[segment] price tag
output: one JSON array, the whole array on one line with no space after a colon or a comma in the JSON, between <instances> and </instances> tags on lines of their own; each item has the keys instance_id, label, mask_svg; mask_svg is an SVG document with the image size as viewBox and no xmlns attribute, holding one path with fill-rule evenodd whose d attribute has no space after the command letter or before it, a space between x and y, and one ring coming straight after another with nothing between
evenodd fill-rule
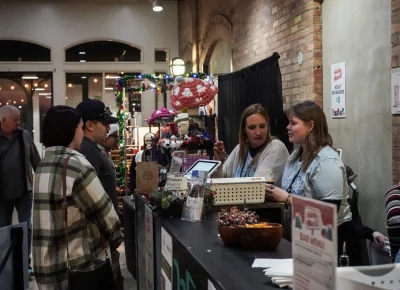
<instances>
[{"instance_id":1,"label":"price tag","mask_svg":"<svg viewBox=\"0 0 400 290\"><path fill-rule=\"evenodd\" d=\"M188 189L187 182L187 178L183 176L171 174L167 174L167 179L165 187L166 190L175 191L187 190Z\"/></svg>"}]
</instances>

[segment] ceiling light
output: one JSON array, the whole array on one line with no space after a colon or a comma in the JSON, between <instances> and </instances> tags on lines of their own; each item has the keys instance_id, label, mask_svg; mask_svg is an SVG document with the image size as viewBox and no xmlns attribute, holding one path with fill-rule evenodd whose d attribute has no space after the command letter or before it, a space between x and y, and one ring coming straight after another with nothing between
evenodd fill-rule
<instances>
[{"instance_id":1,"label":"ceiling light","mask_svg":"<svg viewBox=\"0 0 400 290\"><path fill-rule=\"evenodd\" d=\"M47 99L51 99L53 97L49 96L46 96Z\"/></svg>"},{"instance_id":2,"label":"ceiling light","mask_svg":"<svg viewBox=\"0 0 400 290\"><path fill-rule=\"evenodd\" d=\"M162 11L163 9L162 5L161 4L161 0L154 0L153 3L153 11L158 12Z\"/></svg>"},{"instance_id":3,"label":"ceiling light","mask_svg":"<svg viewBox=\"0 0 400 290\"><path fill-rule=\"evenodd\" d=\"M87 53L83 51L80 51L79 54L81 55L85 55Z\"/></svg>"},{"instance_id":4,"label":"ceiling light","mask_svg":"<svg viewBox=\"0 0 400 290\"><path fill-rule=\"evenodd\" d=\"M86 62L86 60L80 60L80 62Z\"/></svg>"},{"instance_id":5,"label":"ceiling light","mask_svg":"<svg viewBox=\"0 0 400 290\"><path fill-rule=\"evenodd\" d=\"M46 89L42 87L37 87L36 86L35 91L43 91Z\"/></svg>"},{"instance_id":6,"label":"ceiling light","mask_svg":"<svg viewBox=\"0 0 400 290\"><path fill-rule=\"evenodd\" d=\"M36 75L31 75L25 74L27 75L23 75L22 78L23 79L38 79L38 76Z\"/></svg>"},{"instance_id":7,"label":"ceiling light","mask_svg":"<svg viewBox=\"0 0 400 290\"><path fill-rule=\"evenodd\" d=\"M50 96L52 94L50 93L39 93L38 95L46 96ZM22 101L22 100L21 99L21 101Z\"/></svg>"},{"instance_id":8,"label":"ceiling light","mask_svg":"<svg viewBox=\"0 0 400 290\"><path fill-rule=\"evenodd\" d=\"M110 85L108 85L103 89L108 90L114 90L114 86Z\"/></svg>"},{"instance_id":9,"label":"ceiling light","mask_svg":"<svg viewBox=\"0 0 400 290\"><path fill-rule=\"evenodd\" d=\"M109 79L118 79L121 77L118 75L108 75L104 78Z\"/></svg>"},{"instance_id":10,"label":"ceiling light","mask_svg":"<svg viewBox=\"0 0 400 290\"><path fill-rule=\"evenodd\" d=\"M84 76L81 76L81 79L86 79L88 77Z\"/></svg>"}]
</instances>

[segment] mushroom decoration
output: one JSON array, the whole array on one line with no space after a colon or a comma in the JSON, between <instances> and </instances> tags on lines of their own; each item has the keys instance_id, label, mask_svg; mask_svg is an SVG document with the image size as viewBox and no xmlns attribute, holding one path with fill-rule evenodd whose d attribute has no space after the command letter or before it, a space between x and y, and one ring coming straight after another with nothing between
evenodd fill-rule
<instances>
[{"instance_id":1,"label":"mushroom decoration","mask_svg":"<svg viewBox=\"0 0 400 290\"><path fill-rule=\"evenodd\" d=\"M163 122L167 121L171 121L176 114L177 116L177 112L173 111L174 110L169 110L163 107L162 107L157 110L155 110L147 120L148 125L157 124L159 120L162 120Z\"/></svg>"},{"instance_id":2,"label":"mushroom decoration","mask_svg":"<svg viewBox=\"0 0 400 290\"><path fill-rule=\"evenodd\" d=\"M218 92L218 88L208 81L195 78L184 78L177 83L171 90L171 97L170 104L174 109L179 110L186 108L190 108L202 106L205 106L210 103Z\"/></svg>"}]
</instances>

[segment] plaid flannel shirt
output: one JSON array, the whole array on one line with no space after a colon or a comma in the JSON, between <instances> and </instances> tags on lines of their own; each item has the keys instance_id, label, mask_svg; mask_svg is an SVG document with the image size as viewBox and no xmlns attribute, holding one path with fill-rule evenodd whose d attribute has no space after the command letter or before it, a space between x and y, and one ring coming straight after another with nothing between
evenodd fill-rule
<instances>
[{"instance_id":1,"label":"plaid flannel shirt","mask_svg":"<svg viewBox=\"0 0 400 290\"><path fill-rule=\"evenodd\" d=\"M108 247L110 242L117 240L121 235L120 229L121 225L111 201L105 192L93 168L83 155L71 149L64 147L51 147L46 150L45 156L38 166L35 179L33 221L33 242L32 246L33 264L36 280L40 289L67 289L67 258L62 205L63 199L62 184L62 172L64 160L71 155L66 172L66 182L67 188L66 192L68 207L68 243L71 269L89 269L96 265L100 260L104 260L105 252L102 247ZM105 238L102 243L101 236Z\"/></svg>"}]
</instances>

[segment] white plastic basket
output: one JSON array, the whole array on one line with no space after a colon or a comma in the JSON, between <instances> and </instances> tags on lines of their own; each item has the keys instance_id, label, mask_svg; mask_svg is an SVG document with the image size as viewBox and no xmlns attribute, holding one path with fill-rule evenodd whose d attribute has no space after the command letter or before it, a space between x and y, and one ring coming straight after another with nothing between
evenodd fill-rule
<instances>
[{"instance_id":1,"label":"white plastic basket","mask_svg":"<svg viewBox=\"0 0 400 290\"><path fill-rule=\"evenodd\" d=\"M262 177L246 177L244 178L216 178L208 180L208 184L211 189L216 192L215 201L215 206L228 205L238 205L243 204L245 198L247 204L255 204L264 203L265 199L265 190L266 178Z\"/></svg>"}]
</instances>

